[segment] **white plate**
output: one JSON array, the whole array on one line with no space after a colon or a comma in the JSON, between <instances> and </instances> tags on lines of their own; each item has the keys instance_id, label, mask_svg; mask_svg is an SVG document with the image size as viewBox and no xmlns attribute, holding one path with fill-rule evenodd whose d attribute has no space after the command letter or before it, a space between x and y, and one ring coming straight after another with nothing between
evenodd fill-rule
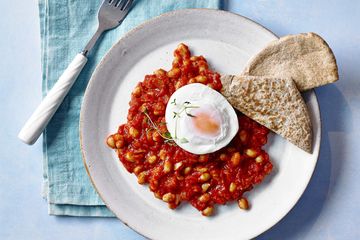
<instances>
[{"instance_id":1,"label":"white plate","mask_svg":"<svg viewBox=\"0 0 360 240\"><path fill-rule=\"evenodd\" d=\"M137 82L142 81L145 75L159 68L170 69L173 51L180 42L187 44L194 55L203 54L208 60L211 68L223 74L237 74L241 72L247 60L261 49L270 41L276 39L275 35L261 26L241 16L218 10L190 9L168 13L147 22L134 29L121 39L105 56L93 74L86 91L82 107L80 124L81 142L85 166L94 185L103 200L119 219L144 236L154 239L247 239L255 237L270 228L288 213L303 193L311 177L317 161L320 144L320 117L317 99L313 91L308 92L305 97L312 119L314 134L313 154L308 154L275 135L269 135L268 152L274 165L274 170L266 180L247 195L252 206L250 211L241 211L235 203L216 207L217 214L211 218L204 217L195 209L188 204L183 204L178 210L170 210L165 203L155 198L148 188L138 184L135 176L128 173L119 161L113 151L105 145L105 140L108 135L117 131L118 126L125 122L130 98L130 94Z\"/></svg>"}]
</instances>

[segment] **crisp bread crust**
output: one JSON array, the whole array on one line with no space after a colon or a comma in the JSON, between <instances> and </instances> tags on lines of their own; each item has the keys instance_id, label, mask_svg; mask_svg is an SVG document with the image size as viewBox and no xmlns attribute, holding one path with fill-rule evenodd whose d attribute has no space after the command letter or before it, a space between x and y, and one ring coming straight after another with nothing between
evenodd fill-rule
<instances>
[{"instance_id":1,"label":"crisp bread crust","mask_svg":"<svg viewBox=\"0 0 360 240\"><path fill-rule=\"evenodd\" d=\"M307 107L302 97L293 80L289 78L264 77L252 76L240 76L227 75L220 77L223 87L221 92L231 104L235 108L247 116L278 134L305 151L311 153L312 149L312 127Z\"/></svg>"},{"instance_id":2,"label":"crisp bread crust","mask_svg":"<svg viewBox=\"0 0 360 240\"><path fill-rule=\"evenodd\" d=\"M334 55L327 43L318 35L314 33L302 33L304 34L288 35L277 40L271 42L262 50L249 61L243 72L243 75L258 76L269 76L281 78L292 78L300 92L304 91L330 83L337 81L339 77L338 74L338 69Z\"/></svg>"}]
</instances>

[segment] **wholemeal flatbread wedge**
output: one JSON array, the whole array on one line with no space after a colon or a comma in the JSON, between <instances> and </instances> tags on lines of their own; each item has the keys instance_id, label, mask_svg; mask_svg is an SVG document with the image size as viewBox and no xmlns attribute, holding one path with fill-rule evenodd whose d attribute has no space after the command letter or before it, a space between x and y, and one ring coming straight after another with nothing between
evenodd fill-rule
<instances>
[{"instance_id":1,"label":"wholemeal flatbread wedge","mask_svg":"<svg viewBox=\"0 0 360 240\"><path fill-rule=\"evenodd\" d=\"M242 113L273 131L307 152L311 153L312 143L312 128L308 110L304 101L294 82L289 78L285 78L250 76L240 76L226 75L221 77L221 81L223 86L221 92L234 108L238 109Z\"/></svg>"},{"instance_id":2,"label":"wholemeal flatbread wedge","mask_svg":"<svg viewBox=\"0 0 360 240\"><path fill-rule=\"evenodd\" d=\"M249 61L243 72L243 75L258 76L269 76L281 78L292 78L300 92L337 81L339 77L336 61L333 53L326 42L321 37L314 33L302 33L304 34L290 35L281 38L270 43Z\"/></svg>"}]
</instances>

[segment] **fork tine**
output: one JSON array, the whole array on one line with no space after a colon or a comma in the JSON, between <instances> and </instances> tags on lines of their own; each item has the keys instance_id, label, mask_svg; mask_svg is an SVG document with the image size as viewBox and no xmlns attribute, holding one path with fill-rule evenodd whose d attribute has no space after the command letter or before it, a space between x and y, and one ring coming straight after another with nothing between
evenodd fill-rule
<instances>
[{"instance_id":1,"label":"fork tine","mask_svg":"<svg viewBox=\"0 0 360 240\"><path fill-rule=\"evenodd\" d=\"M108 2L108 4L112 7L118 7L119 3L123 0L106 0L103 2Z\"/></svg>"},{"instance_id":2,"label":"fork tine","mask_svg":"<svg viewBox=\"0 0 360 240\"><path fill-rule=\"evenodd\" d=\"M124 0L115 0L115 4L114 7L116 7L117 8L118 6L120 9L123 4L124 6Z\"/></svg>"},{"instance_id":3,"label":"fork tine","mask_svg":"<svg viewBox=\"0 0 360 240\"><path fill-rule=\"evenodd\" d=\"M119 7L121 10L126 3L125 2L125 1L126 0L118 0L116 4L115 3L115 7Z\"/></svg>"},{"instance_id":4,"label":"fork tine","mask_svg":"<svg viewBox=\"0 0 360 240\"><path fill-rule=\"evenodd\" d=\"M132 4L133 0L128 0L124 6L121 10L129 10Z\"/></svg>"}]
</instances>

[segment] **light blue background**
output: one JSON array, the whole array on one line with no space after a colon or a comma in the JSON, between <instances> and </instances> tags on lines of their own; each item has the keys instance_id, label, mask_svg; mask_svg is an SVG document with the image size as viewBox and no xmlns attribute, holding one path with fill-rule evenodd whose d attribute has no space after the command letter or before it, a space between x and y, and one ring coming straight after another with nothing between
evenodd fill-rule
<instances>
[{"instance_id":1,"label":"light blue background","mask_svg":"<svg viewBox=\"0 0 360 240\"><path fill-rule=\"evenodd\" d=\"M360 1L352 0L302 0L229 0L227 4L228 9L257 21L280 36L287 34L313 31L318 33L325 38L334 51L339 65L340 82L316 89L320 105L323 124L322 144L319 161L312 179L306 191L294 209L278 224L257 239L360 239L360 126ZM1 1L0 30L0 239L144 239L115 219L62 217L47 216L47 203L40 197L42 180L42 159L41 140L31 147L20 142L16 137L19 130L41 99L40 43L37 1Z\"/></svg>"}]
</instances>

